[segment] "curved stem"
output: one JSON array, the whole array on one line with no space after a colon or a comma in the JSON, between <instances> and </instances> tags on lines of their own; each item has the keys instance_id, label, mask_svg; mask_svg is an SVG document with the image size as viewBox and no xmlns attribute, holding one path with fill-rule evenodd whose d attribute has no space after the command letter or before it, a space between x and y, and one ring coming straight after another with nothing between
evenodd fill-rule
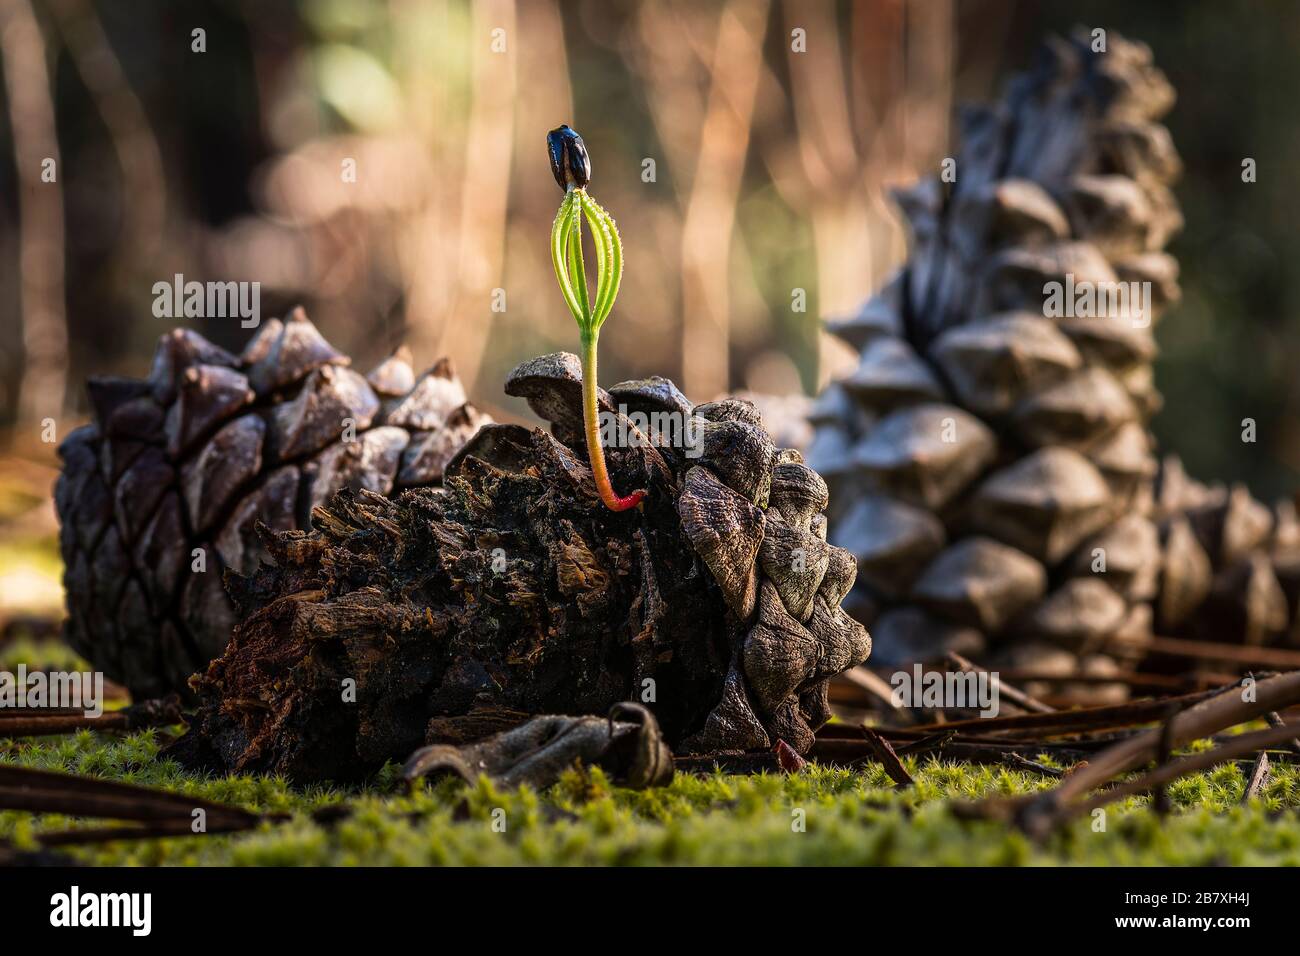
<instances>
[{"instance_id":1,"label":"curved stem","mask_svg":"<svg viewBox=\"0 0 1300 956\"><path fill-rule=\"evenodd\" d=\"M626 496L619 496L614 490L608 473L601 441L598 416L597 351L598 332L593 330L582 335L582 351L581 360L585 434L590 462L595 483L602 502L612 511L621 512L637 506L646 496L646 490L637 490Z\"/></svg>"}]
</instances>

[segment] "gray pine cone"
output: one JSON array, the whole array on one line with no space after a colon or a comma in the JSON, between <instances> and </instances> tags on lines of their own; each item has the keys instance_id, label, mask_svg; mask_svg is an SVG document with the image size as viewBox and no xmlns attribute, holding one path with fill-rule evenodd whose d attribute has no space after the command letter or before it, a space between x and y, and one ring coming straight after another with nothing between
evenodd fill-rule
<instances>
[{"instance_id":1,"label":"gray pine cone","mask_svg":"<svg viewBox=\"0 0 1300 956\"><path fill-rule=\"evenodd\" d=\"M1146 421L1161 405L1153 382L1154 322L1179 296L1176 261L1162 250L1182 221L1170 188L1181 167L1167 130L1157 121L1173 104L1174 92L1145 47L1109 32L1106 53L1093 52L1089 35L1049 41L1034 67L1011 82L1000 104L966 110L954 184L931 179L897 195L913 240L909 262L854 316L829 322L827 327L861 352L857 370L818 397L811 418L817 429L808 460L831 484L833 541L856 555L860 580L847 605L874 630L877 662L891 666L956 651L996 664L1068 675L1103 675L1140 659L1155 625L1167 632L1190 628L1218 640L1272 641L1291 627L1300 586L1300 537L1292 509L1271 513L1242 490L1206 489L1186 479L1175 460L1159 467Z\"/></svg>"}]
</instances>

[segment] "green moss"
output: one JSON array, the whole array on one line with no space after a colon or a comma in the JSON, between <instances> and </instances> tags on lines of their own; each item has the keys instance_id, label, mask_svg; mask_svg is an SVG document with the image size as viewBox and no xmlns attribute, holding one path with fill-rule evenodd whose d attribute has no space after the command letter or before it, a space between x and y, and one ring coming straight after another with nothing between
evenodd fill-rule
<instances>
[{"instance_id":1,"label":"green moss","mask_svg":"<svg viewBox=\"0 0 1300 956\"><path fill-rule=\"evenodd\" d=\"M906 761L918 784L904 791L894 786L877 766L854 772L814 765L796 776L679 776L668 788L639 792L613 787L599 770L570 772L548 792L502 792L485 780L472 787L448 779L408 793L391 765L364 788L290 787L284 779L244 776L211 778L190 774L159 756L159 734L153 730L115 739L85 731L63 738L0 742L0 762L93 775L163 787L257 810L288 812L292 819L245 834L121 842L69 851L89 863L155 865L220 864L246 865L699 864L1029 865L1058 864L1300 864L1300 779L1293 767L1279 765L1260 799L1245 808L1238 805L1246 779L1234 765L1176 782L1169 790L1174 813L1161 821L1139 797L1109 807L1106 832L1094 832L1088 818L1041 845L995 823L960 822L949 810L952 800L1043 790L1052 781L1016 770L965 766L932 759ZM39 832L96 822L4 811L0 816L0 837L28 846ZM352 813L332 826L313 822L312 811L343 801L351 803Z\"/></svg>"},{"instance_id":2,"label":"green moss","mask_svg":"<svg viewBox=\"0 0 1300 956\"><path fill-rule=\"evenodd\" d=\"M363 787L293 787L280 777L192 775L161 755L163 735L155 730L119 737L83 731L63 737L0 740L0 762L156 786L262 812L288 813L291 820L242 834L118 842L67 851L87 863L142 865L408 865L529 864L616 865L671 864L816 864L1035 865L1300 864L1300 774L1292 765L1275 765L1269 784L1249 806L1238 805L1247 781L1238 766L1227 765L1177 781L1168 788L1173 813L1162 821L1141 797L1107 807L1106 831L1095 833L1088 817L1041 845L996 823L959 821L950 811L953 801L1047 789L1054 780L1013 769L964 765L928 758L904 760L917 781L913 788L898 789L878 765L852 771L813 765L795 776L680 775L666 788L635 792L613 786L599 770L569 772L546 792L502 792L485 780L472 787L448 779L408 792L395 765L388 765ZM30 848L38 832L102 825L106 822L0 811L0 837ZM0 666L84 667L57 643L19 641L0 650ZM313 812L346 801L352 813L333 825L314 822ZM1201 740L1187 750L1205 749Z\"/></svg>"}]
</instances>

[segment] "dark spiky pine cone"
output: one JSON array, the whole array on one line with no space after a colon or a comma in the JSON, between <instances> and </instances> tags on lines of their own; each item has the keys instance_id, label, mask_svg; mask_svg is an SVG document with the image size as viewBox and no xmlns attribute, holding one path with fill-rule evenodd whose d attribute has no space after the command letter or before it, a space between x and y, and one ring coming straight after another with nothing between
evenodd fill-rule
<instances>
[{"instance_id":1,"label":"dark spiky pine cone","mask_svg":"<svg viewBox=\"0 0 1300 956\"><path fill-rule=\"evenodd\" d=\"M316 531L283 533L267 541L275 564L232 586L243 616L229 647L196 683L201 708L176 753L192 765L282 773L297 779L352 779L425 743L458 743L500 730L531 713L603 714L621 700L647 703L675 749L696 752L768 748L780 738L801 752L811 747L814 730L828 718L827 680L867 658L871 638L839 606L856 575L852 556L826 544L826 485L796 452L776 450L750 403L732 400L694 406L665 378L626 383L601 394L603 408L694 417L701 435L694 458L666 432L607 452L615 487L650 492L640 509L611 513L596 496L581 430L580 362L560 352L516 368L505 388L552 424L552 433L510 425L487 425L447 465L445 489L408 491L394 498L341 495L315 515Z\"/></svg>"},{"instance_id":2,"label":"dark spiky pine cone","mask_svg":"<svg viewBox=\"0 0 1300 956\"><path fill-rule=\"evenodd\" d=\"M238 357L189 330L176 329L161 338L148 379L94 378L88 384L94 422L73 432L59 448L64 464L56 489L68 606L65 637L76 650L139 698L185 688L188 677L223 650L234 622L233 608L222 586L224 568L252 574L265 554L255 527L260 522L277 531L307 527L310 510L344 487L383 492L440 483L444 464L487 418L471 406L446 359L417 378L403 349L365 377L349 368L350 360L332 347L298 308L287 319L266 321Z\"/></svg>"},{"instance_id":3,"label":"dark spiky pine cone","mask_svg":"<svg viewBox=\"0 0 1300 956\"><path fill-rule=\"evenodd\" d=\"M1250 550L1215 544L1233 577L1185 581L1188 572L1161 561L1171 536L1178 552L1186 500L1155 510L1152 489L1158 468L1146 422L1161 402L1153 384L1154 341L1150 323L1130 313L1049 319L1045 284L1150 282L1152 321L1179 295L1176 261L1162 250L1182 220L1169 186L1181 167L1167 131L1157 120L1173 105L1173 91L1146 48L1109 32L1107 53L1092 53L1090 36L1050 42L1034 69L1014 80L1001 104L965 111L955 181L948 191L937 177L899 195L912 232L912 253L906 266L855 316L828 326L862 353L857 371L822 394L811 416L818 429L808 458L832 486L834 541L856 554L860 579L848 607L874 628L877 661L888 664L938 657L951 648L999 665L1065 674L1114 672L1117 659L1134 659L1152 633L1153 609L1169 605L1183 621L1214 589L1228 618L1247 590L1262 591L1270 628L1279 623L1268 561L1252 559L1245 572L1237 562ZM1250 546L1262 544L1267 521L1251 510ZM1199 526L1206 543L1223 537L1209 512Z\"/></svg>"}]
</instances>

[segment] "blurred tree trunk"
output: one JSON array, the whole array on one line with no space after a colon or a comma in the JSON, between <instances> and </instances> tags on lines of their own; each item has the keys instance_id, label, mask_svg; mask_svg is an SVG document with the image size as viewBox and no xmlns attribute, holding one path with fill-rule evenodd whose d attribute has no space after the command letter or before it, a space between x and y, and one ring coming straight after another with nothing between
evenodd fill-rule
<instances>
[{"instance_id":1,"label":"blurred tree trunk","mask_svg":"<svg viewBox=\"0 0 1300 956\"><path fill-rule=\"evenodd\" d=\"M18 398L18 423L31 425L47 417L58 418L64 407L68 370L68 340L64 280L65 237L60 158L43 36L29 0L0 0L0 39L19 192L20 297L24 363Z\"/></svg>"},{"instance_id":2,"label":"blurred tree trunk","mask_svg":"<svg viewBox=\"0 0 1300 956\"><path fill-rule=\"evenodd\" d=\"M682 258L683 380L688 394L707 400L725 391L729 384L730 250L738 197L747 155L769 6L766 0L733 0L722 11L713 58L707 108L683 231Z\"/></svg>"},{"instance_id":3,"label":"blurred tree trunk","mask_svg":"<svg viewBox=\"0 0 1300 956\"><path fill-rule=\"evenodd\" d=\"M154 257L163 237L166 221L167 194L159 144L141 103L127 79L91 0L47 0L65 47L110 136L122 174L123 226L117 253L142 268L155 269Z\"/></svg>"},{"instance_id":4,"label":"blurred tree trunk","mask_svg":"<svg viewBox=\"0 0 1300 956\"><path fill-rule=\"evenodd\" d=\"M454 278L456 291L449 314L444 317L436 353L453 356L466 389L474 388L496 311L509 305L494 302L494 289L505 287L504 272L505 236L515 119L516 63L522 41L517 25L515 0L476 0L473 5L472 97L462 155L457 159L461 172L459 245L456 252L458 265ZM492 50L489 38L497 28L503 30L504 50ZM421 316L410 316L416 330Z\"/></svg>"},{"instance_id":5,"label":"blurred tree trunk","mask_svg":"<svg viewBox=\"0 0 1300 956\"><path fill-rule=\"evenodd\" d=\"M797 152L797 163L783 156L769 157L769 165L785 171L799 169L801 176L774 176L774 181L793 208L807 209L813 231L817 266L817 309L823 316L851 310L878 286L888 271L900 263L906 250L893 206L884 199L890 184L912 178L930 163L947 139L947 123L951 107L954 42L952 0L864 0L851 6L848 38L842 41L833 6L785 1L784 18L787 31L800 26L808 32L808 53L786 45L796 137L786 148ZM821 385L836 374L834 351L822 350ZM782 150L781 138L770 137L771 149Z\"/></svg>"}]
</instances>

